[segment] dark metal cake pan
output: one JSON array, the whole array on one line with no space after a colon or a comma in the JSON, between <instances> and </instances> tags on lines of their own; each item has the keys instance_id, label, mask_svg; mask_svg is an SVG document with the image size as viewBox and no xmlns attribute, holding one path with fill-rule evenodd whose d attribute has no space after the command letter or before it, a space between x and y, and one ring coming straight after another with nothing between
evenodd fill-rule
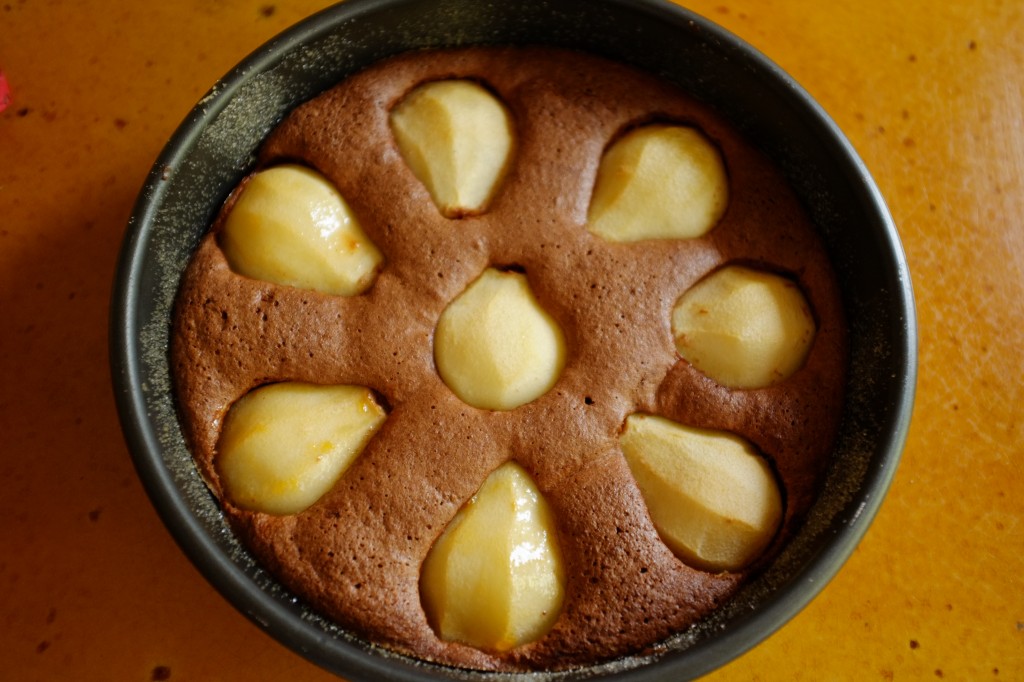
<instances>
[{"instance_id":1,"label":"dark metal cake pan","mask_svg":"<svg viewBox=\"0 0 1024 682\"><path fill-rule=\"evenodd\" d=\"M352 0L315 15L267 43L215 84L181 125L155 163L130 219L117 270L111 316L111 355L114 386L125 437L139 475L159 514L185 553L225 598L272 636L319 665L352 680L492 679L496 675L445 668L384 651L320 617L263 571L234 536L192 462L176 413L168 354L173 304L184 266L227 195L252 167L260 142L291 109L379 59L411 49L478 44L542 44L585 50L656 73L713 107L781 168L818 228L837 272L849 325L850 375L840 434L820 497L796 537L770 566L708 620L670 639L658 655L636 656L568 672L497 676L503 679L685 679L704 674L738 656L783 625L825 587L865 533L893 478L907 434L916 380L916 325L911 284L898 234L877 187L841 131L802 88L758 51L704 18L661 0L521 0L513 4L468 0Z\"/></svg>"}]
</instances>

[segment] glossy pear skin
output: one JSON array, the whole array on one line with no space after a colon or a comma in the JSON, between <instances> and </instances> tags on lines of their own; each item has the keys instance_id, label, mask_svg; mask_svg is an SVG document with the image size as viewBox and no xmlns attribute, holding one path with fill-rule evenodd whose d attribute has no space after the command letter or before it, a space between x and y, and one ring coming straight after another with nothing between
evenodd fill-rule
<instances>
[{"instance_id":1,"label":"glossy pear skin","mask_svg":"<svg viewBox=\"0 0 1024 682\"><path fill-rule=\"evenodd\" d=\"M228 496L235 505L247 509L277 515L297 514L311 506L334 485L385 420L385 412L368 389L357 386L322 386L303 383L289 382L268 385L251 391L235 403L227 414L218 444L216 466Z\"/></svg>"},{"instance_id":2,"label":"glossy pear skin","mask_svg":"<svg viewBox=\"0 0 1024 682\"><path fill-rule=\"evenodd\" d=\"M564 595L565 577L553 518L546 502L528 474L515 463L507 463L492 473L469 503L462 508L433 546L424 563L421 575L421 596L429 619L441 638L492 651L505 651L539 639L550 629L559 615Z\"/></svg>"},{"instance_id":3,"label":"glossy pear skin","mask_svg":"<svg viewBox=\"0 0 1024 682\"><path fill-rule=\"evenodd\" d=\"M227 216L219 236L221 246L232 270L249 278L342 296L352 296L363 292L369 287L382 263L384 257L366 235L348 205L334 186L314 170L298 165L281 165L258 172L247 183Z\"/></svg>"}]
</instances>

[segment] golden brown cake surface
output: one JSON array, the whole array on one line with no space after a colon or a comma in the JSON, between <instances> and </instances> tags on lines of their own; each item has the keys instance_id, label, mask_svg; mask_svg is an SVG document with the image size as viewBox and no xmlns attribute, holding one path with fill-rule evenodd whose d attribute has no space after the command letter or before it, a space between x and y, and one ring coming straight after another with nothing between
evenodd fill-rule
<instances>
[{"instance_id":1,"label":"golden brown cake surface","mask_svg":"<svg viewBox=\"0 0 1024 682\"><path fill-rule=\"evenodd\" d=\"M688 567L661 542L617 442L625 421L634 412L654 413L690 426L731 431L752 442L772 464L783 490L785 520L765 559L782 547L812 503L839 423L846 357L840 297L826 256L801 206L777 170L712 112L661 80L592 56L543 48L473 48L403 54L363 71L295 110L270 136L259 154L259 166L296 161L316 169L336 185L385 259L372 288L356 297L337 297L245 278L230 271L213 230L202 242L186 272L176 308L172 349L176 386L186 436L201 471L238 535L265 567L312 607L368 640L423 659L482 669L563 668L649 650L721 605L762 562L741 573L709 573ZM510 459L529 472L553 510L567 579L563 612L546 637L501 655L439 640L424 614L419 592L420 565L438 536L491 472ZM279 381L367 385L390 407L387 420L334 488L307 511L282 517L247 511L233 505L218 476L216 447L222 421L233 403L256 386ZM433 331L444 308L489 266L512 267L524 272L537 299L564 331L568 353L562 376L547 394L512 411L494 412L463 404L438 377L433 358ZM818 331L806 362L793 376L768 388L736 391L717 385L678 357L670 327L672 306L695 282L728 263L751 264L794 278L812 306ZM694 125L718 146L728 171L730 200L721 222L702 238L613 244L586 229L587 209L603 150L625 130L654 121ZM404 161L389 130L388 113L415 85L450 77L480 81L509 108L517 139L509 169L485 213L454 219L444 218Z\"/></svg>"}]
</instances>

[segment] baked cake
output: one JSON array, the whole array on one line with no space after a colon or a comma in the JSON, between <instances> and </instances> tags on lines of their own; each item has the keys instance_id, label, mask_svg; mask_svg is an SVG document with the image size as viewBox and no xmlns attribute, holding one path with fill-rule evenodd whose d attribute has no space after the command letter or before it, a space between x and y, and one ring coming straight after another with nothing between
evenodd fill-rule
<instances>
[{"instance_id":1,"label":"baked cake","mask_svg":"<svg viewBox=\"0 0 1024 682\"><path fill-rule=\"evenodd\" d=\"M186 269L175 310L172 355L181 422L196 463L235 532L263 566L310 606L366 640L419 659L483 670L565 669L650 651L715 610L783 548L814 501L838 427L845 379L845 330L837 283L814 227L780 171L713 112L663 80L593 55L539 47L476 47L400 54L368 68L294 110L264 141L256 167L228 200Z\"/></svg>"}]
</instances>

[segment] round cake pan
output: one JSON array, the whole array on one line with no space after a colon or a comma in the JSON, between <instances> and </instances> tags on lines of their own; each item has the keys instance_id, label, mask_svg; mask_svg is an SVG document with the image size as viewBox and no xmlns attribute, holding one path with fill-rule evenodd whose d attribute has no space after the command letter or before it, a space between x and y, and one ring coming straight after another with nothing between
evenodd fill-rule
<instances>
[{"instance_id":1,"label":"round cake pan","mask_svg":"<svg viewBox=\"0 0 1024 682\"><path fill-rule=\"evenodd\" d=\"M470 0L351 0L314 16L269 42L215 84L182 124L155 163L128 225L116 276L111 319L112 378L125 437L139 475L159 514L185 553L224 597L272 636L319 665L352 680L494 679L495 675L445 668L383 651L322 618L273 580L237 541L192 462L177 419L168 355L172 308L182 272L192 252L229 192L251 167L262 139L292 108L380 58L411 49L474 44L544 44L585 50L659 74L713 107L779 165L812 216L837 270L849 325L850 373L841 431L822 492L797 536L770 566L708 620L670 639L658 655L636 656L569 672L498 676L502 679L686 679L707 673L760 642L804 607L837 572L868 528L893 477L906 437L916 378L916 322L908 270L894 224L868 172L838 128L802 88L755 49L700 16L659 0L522 0L503 4Z\"/></svg>"}]
</instances>

